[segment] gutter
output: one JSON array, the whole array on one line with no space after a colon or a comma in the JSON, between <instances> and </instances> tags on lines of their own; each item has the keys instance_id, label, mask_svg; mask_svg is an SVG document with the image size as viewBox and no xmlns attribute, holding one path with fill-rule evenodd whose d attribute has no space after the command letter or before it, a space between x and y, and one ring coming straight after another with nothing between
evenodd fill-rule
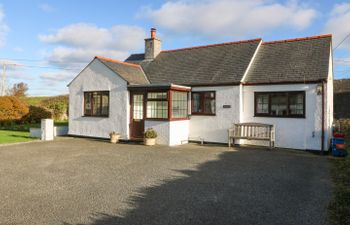
<instances>
[{"instance_id":1,"label":"gutter","mask_svg":"<svg viewBox=\"0 0 350 225\"><path fill-rule=\"evenodd\" d=\"M322 81L322 105L321 103L322 107L322 113L321 117L322 122L321 127L322 131L321 129L321 155L324 155L324 141L325 137L324 126L324 103L325 105L324 100L324 81Z\"/></svg>"}]
</instances>

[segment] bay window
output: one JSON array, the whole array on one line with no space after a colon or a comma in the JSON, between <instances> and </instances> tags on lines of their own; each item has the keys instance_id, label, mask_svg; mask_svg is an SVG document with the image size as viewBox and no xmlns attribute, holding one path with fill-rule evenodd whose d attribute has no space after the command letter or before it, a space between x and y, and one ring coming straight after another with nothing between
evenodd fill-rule
<instances>
[{"instance_id":1,"label":"bay window","mask_svg":"<svg viewBox=\"0 0 350 225\"><path fill-rule=\"evenodd\" d=\"M166 92L148 92L147 95L147 118L160 119L164 119L168 118L168 93Z\"/></svg>"},{"instance_id":2,"label":"bay window","mask_svg":"<svg viewBox=\"0 0 350 225\"><path fill-rule=\"evenodd\" d=\"M188 101L187 96L188 96L187 92L173 91L171 91L172 97L172 118L178 119L181 118L187 118L188 116Z\"/></svg>"},{"instance_id":3,"label":"bay window","mask_svg":"<svg viewBox=\"0 0 350 225\"><path fill-rule=\"evenodd\" d=\"M146 93L147 99L147 104L146 102L147 109L146 118L149 119L171 119L169 120L178 119L188 119L188 101L187 94L189 92L183 91L177 91L171 90L169 91L156 91L152 92L152 91Z\"/></svg>"}]
</instances>

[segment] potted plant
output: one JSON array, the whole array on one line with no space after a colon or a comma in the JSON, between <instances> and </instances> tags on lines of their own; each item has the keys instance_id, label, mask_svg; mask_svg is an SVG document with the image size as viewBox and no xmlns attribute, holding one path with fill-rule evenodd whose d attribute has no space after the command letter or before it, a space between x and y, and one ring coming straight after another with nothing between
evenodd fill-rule
<instances>
[{"instance_id":1,"label":"potted plant","mask_svg":"<svg viewBox=\"0 0 350 225\"><path fill-rule=\"evenodd\" d=\"M119 141L120 135L120 134L114 131L113 131L109 134L110 136L110 142L113 143L117 143Z\"/></svg>"},{"instance_id":2,"label":"potted plant","mask_svg":"<svg viewBox=\"0 0 350 225\"><path fill-rule=\"evenodd\" d=\"M148 128L144 134L144 144L148 146L150 146L155 145L157 136L157 132L153 129L152 128Z\"/></svg>"}]
</instances>

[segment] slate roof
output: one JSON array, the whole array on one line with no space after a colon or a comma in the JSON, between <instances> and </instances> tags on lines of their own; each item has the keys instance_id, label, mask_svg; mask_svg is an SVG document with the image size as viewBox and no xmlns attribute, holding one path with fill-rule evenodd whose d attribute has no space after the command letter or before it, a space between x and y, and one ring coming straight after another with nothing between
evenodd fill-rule
<instances>
[{"instance_id":1,"label":"slate roof","mask_svg":"<svg viewBox=\"0 0 350 225\"><path fill-rule=\"evenodd\" d=\"M94 57L97 59L113 71L119 75L124 79L130 84L149 84L149 83L140 65L129 63L102 57L98 56Z\"/></svg>"},{"instance_id":2,"label":"slate roof","mask_svg":"<svg viewBox=\"0 0 350 225\"><path fill-rule=\"evenodd\" d=\"M276 83L291 82L308 82L326 80L328 75L330 50L331 46L331 35L324 35L322 36L318 36L303 38L286 40L282 41L266 42L262 43L243 83L260 84Z\"/></svg>"},{"instance_id":3,"label":"slate roof","mask_svg":"<svg viewBox=\"0 0 350 225\"><path fill-rule=\"evenodd\" d=\"M192 86L230 84L262 84L316 82L322 80L326 80L328 75L330 50L332 38L331 35L324 35L311 37L269 42L263 42L258 49L256 56L252 62L251 61L262 39L255 39L251 40L210 45L179 49L162 51L154 60L144 60L144 54L133 54L128 57L125 62L100 57L96 57L109 68L121 76L131 84L174 84ZM243 76L251 62L251 65L245 77Z\"/></svg>"},{"instance_id":4,"label":"slate roof","mask_svg":"<svg viewBox=\"0 0 350 225\"><path fill-rule=\"evenodd\" d=\"M211 45L180 49L163 51L152 61L142 60L143 54L132 55L125 61L129 62L140 63L151 84L160 84L173 83L181 85L200 85L223 84L227 84L240 83L243 76L261 40L260 39L251 40Z\"/></svg>"},{"instance_id":5,"label":"slate roof","mask_svg":"<svg viewBox=\"0 0 350 225\"><path fill-rule=\"evenodd\" d=\"M146 55L142 53L140 54L132 54L125 60L126 62L135 63L140 63L143 59L144 61L144 55Z\"/></svg>"}]
</instances>

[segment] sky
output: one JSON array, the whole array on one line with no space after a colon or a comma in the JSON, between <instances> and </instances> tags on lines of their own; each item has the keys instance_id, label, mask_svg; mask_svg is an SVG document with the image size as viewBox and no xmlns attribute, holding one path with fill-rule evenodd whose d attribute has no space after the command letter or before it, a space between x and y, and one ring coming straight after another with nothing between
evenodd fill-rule
<instances>
[{"instance_id":1,"label":"sky","mask_svg":"<svg viewBox=\"0 0 350 225\"><path fill-rule=\"evenodd\" d=\"M187 0L161 1L132 0L124 1L110 0L99 1L79 0L41 1L33 0L29 1L9 0L0 2L0 65L7 64L6 71L8 86L21 82L27 83L29 87L28 96L50 96L68 93L67 84L97 55L123 60L131 53L144 53L144 39L150 36L149 31L151 27L157 28L157 35L162 41L162 49L170 49L258 38L268 41L328 34L333 34L334 64L334 74L336 79L350 78L350 2L343 0L324 1L296 0L283 1L271 0Z\"/></svg>"}]
</instances>

